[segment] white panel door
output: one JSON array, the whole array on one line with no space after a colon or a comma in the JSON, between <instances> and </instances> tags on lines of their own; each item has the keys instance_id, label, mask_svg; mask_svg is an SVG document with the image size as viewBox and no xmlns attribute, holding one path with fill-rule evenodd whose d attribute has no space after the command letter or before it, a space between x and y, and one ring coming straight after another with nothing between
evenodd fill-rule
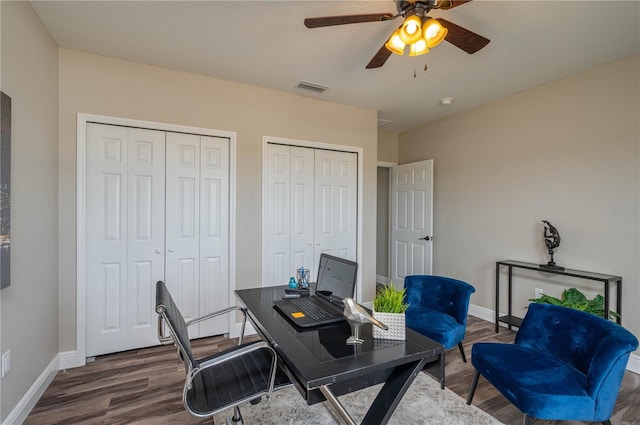
<instances>
[{"instance_id":1,"label":"white panel door","mask_svg":"<svg viewBox=\"0 0 640 425\"><path fill-rule=\"evenodd\" d=\"M87 191L86 195L87 239L86 275L87 289L87 356L91 356L155 344L154 282L162 277L164 267L163 263L164 155L164 133L160 132L89 123L87 127Z\"/></svg>"},{"instance_id":2,"label":"white panel door","mask_svg":"<svg viewBox=\"0 0 640 425\"><path fill-rule=\"evenodd\" d=\"M167 142L166 179L166 245L165 282L183 315L187 321L205 314L228 307L229 293L229 143L229 139L168 132L166 138ZM223 316L190 326L190 337L201 337L226 333L229 328L229 316Z\"/></svg>"},{"instance_id":3,"label":"white panel door","mask_svg":"<svg viewBox=\"0 0 640 425\"><path fill-rule=\"evenodd\" d=\"M229 140L224 138L201 136L200 152L200 229L199 236L200 250L199 254L200 268L200 315L223 309L229 306L229 172ZM201 336L222 334L228 332L230 315L223 315L218 317L201 322L199 332Z\"/></svg>"},{"instance_id":4,"label":"white panel door","mask_svg":"<svg viewBox=\"0 0 640 425\"><path fill-rule=\"evenodd\" d=\"M322 252L356 261L357 209L357 154L318 149L315 152L315 199L314 238L315 248L312 272L313 277Z\"/></svg>"},{"instance_id":5,"label":"white panel door","mask_svg":"<svg viewBox=\"0 0 640 425\"><path fill-rule=\"evenodd\" d=\"M128 187L127 191L128 205L128 239L127 243L128 253L126 296L127 296L127 320L128 326L127 349L157 345L157 314L155 310L155 283L164 278L164 225L165 187L164 183L165 161L165 135L160 131L130 128L129 132L128 155Z\"/></svg>"},{"instance_id":6,"label":"white panel door","mask_svg":"<svg viewBox=\"0 0 640 425\"><path fill-rule=\"evenodd\" d=\"M314 149L291 146L291 155L290 186L291 192L290 231L290 261L289 276L295 275L294 270L302 267L311 270L311 281L315 280L315 269L317 263L314 259L314 210L315 206L314 199Z\"/></svg>"},{"instance_id":7,"label":"white panel door","mask_svg":"<svg viewBox=\"0 0 640 425\"><path fill-rule=\"evenodd\" d=\"M265 245L266 249L264 286L273 286L286 284L292 275L294 266L290 264L290 247L291 187L291 147L277 144L268 143L266 147L265 182L265 190L264 203L266 224L265 229Z\"/></svg>"},{"instance_id":8,"label":"white panel door","mask_svg":"<svg viewBox=\"0 0 640 425\"><path fill-rule=\"evenodd\" d=\"M356 261L357 228L357 154L320 149L267 143L265 159L265 192L264 197L265 219L265 274L264 286L285 285L301 266L310 270L310 280L315 280L320 254L324 252Z\"/></svg>"},{"instance_id":9,"label":"white panel door","mask_svg":"<svg viewBox=\"0 0 640 425\"><path fill-rule=\"evenodd\" d=\"M200 209L200 136L180 133L166 133L166 240L165 283L186 321L199 317L200 307L199 281L200 277L199 257ZM199 337L198 327L193 326L190 329L190 337Z\"/></svg>"},{"instance_id":10,"label":"white panel door","mask_svg":"<svg viewBox=\"0 0 640 425\"><path fill-rule=\"evenodd\" d=\"M404 286L404 277L408 275L432 273L432 254L433 224L432 220L433 178L433 160L428 160L392 167L391 200L391 282L400 289Z\"/></svg>"}]
</instances>

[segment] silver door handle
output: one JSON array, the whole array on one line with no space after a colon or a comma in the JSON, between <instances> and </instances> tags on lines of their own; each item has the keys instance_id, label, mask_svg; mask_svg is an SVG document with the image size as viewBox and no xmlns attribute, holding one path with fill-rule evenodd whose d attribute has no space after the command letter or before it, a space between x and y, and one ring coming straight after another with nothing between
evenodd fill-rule
<instances>
[{"instance_id":1,"label":"silver door handle","mask_svg":"<svg viewBox=\"0 0 640 425\"><path fill-rule=\"evenodd\" d=\"M432 240L435 238L432 236L428 236L428 235L422 238L419 238L419 240L423 240L428 241Z\"/></svg>"},{"instance_id":2,"label":"silver door handle","mask_svg":"<svg viewBox=\"0 0 640 425\"><path fill-rule=\"evenodd\" d=\"M169 248L168 251L169 253L173 253L175 251L173 249Z\"/></svg>"},{"instance_id":3,"label":"silver door handle","mask_svg":"<svg viewBox=\"0 0 640 425\"><path fill-rule=\"evenodd\" d=\"M155 252L157 254L159 254L163 251L160 249L156 249Z\"/></svg>"}]
</instances>

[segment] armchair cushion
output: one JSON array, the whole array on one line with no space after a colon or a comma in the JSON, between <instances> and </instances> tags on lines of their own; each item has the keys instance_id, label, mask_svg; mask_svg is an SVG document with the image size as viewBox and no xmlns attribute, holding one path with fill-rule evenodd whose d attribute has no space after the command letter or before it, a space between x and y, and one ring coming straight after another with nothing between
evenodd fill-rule
<instances>
[{"instance_id":1,"label":"armchair cushion","mask_svg":"<svg viewBox=\"0 0 640 425\"><path fill-rule=\"evenodd\" d=\"M406 326L442 344L446 350L456 346L457 343L463 340L465 333L465 326L457 322L453 317L439 311L426 307L409 307L405 313Z\"/></svg>"},{"instance_id":2,"label":"armchair cushion","mask_svg":"<svg viewBox=\"0 0 640 425\"><path fill-rule=\"evenodd\" d=\"M405 299L409 306L405 314L407 326L412 329L440 343L447 349L452 348L463 340L466 328L468 310L471 294L476 291L473 286L465 282L448 277L429 275L413 275L405 277L404 285L406 290Z\"/></svg>"}]
</instances>

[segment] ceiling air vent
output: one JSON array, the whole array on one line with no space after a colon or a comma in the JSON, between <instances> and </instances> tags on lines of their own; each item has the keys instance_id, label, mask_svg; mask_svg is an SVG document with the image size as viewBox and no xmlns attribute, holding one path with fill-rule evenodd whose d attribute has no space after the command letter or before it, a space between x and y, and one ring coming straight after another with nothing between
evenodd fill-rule
<instances>
[{"instance_id":1,"label":"ceiling air vent","mask_svg":"<svg viewBox=\"0 0 640 425\"><path fill-rule=\"evenodd\" d=\"M319 84L306 81L303 80L296 86L301 89L308 90L318 93L321 93L328 89L328 87Z\"/></svg>"}]
</instances>

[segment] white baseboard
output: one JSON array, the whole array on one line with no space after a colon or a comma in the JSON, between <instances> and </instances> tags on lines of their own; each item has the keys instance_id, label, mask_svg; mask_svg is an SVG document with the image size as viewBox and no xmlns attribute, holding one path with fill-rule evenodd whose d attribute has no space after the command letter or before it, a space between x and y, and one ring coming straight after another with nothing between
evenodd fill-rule
<instances>
[{"instance_id":1,"label":"white baseboard","mask_svg":"<svg viewBox=\"0 0 640 425\"><path fill-rule=\"evenodd\" d=\"M470 304L468 313L473 316L493 323L495 320L495 311L482 307L476 305ZM626 368L629 371L640 375L640 356L638 355L631 354L628 362ZM500 325L506 326L506 324L502 323Z\"/></svg>"},{"instance_id":2,"label":"white baseboard","mask_svg":"<svg viewBox=\"0 0 640 425\"><path fill-rule=\"evenodd\" d=\"M19 425L23 423L42 395L48 387L55 377L58 371L59 361L59 356L57 354L36 380L27 392L18 403L8 416L2 423L2 425Z\"/></svg>"},{"instance_id":3,"label":"white baseboard","mask_svg":"<svg viewBox=\"0 0 640 425\"><path fill-rule=\"evenodd\" d=\"M626 368L629 371L636 373L636 374L640 374L640 356L638 355L631 354Z\"/></svg>"},{"instance_id":4,"label":"white baseboard","mask_svg":"<svg viewBox=\"0 0 640 425\"><path fill-rule=\"evenodd\" d=\"M84 366L84 364L78 364L77 355L77 351L68 351L59 353L59 370L69 369L81 366Z\"/></svg>"}]
</instances>

